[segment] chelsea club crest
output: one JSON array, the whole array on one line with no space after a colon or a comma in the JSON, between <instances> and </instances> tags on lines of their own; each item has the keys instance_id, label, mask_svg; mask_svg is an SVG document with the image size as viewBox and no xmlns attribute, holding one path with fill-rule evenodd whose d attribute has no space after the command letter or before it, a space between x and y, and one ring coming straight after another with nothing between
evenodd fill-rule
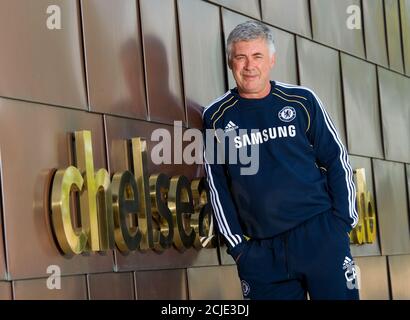
<instances>
[{"instance_id":1,"label":"chelsea club crest","mask_svg":"<svg viewBox=\"0 0 410 320\"><path fill-rule=\"evenodd\" d=\"M290 106L286 106L280 110L278 114L279 119L284 122L289 122L295 119L296 115L296 112L294 108Z\"/></svg>"}]
</instances>

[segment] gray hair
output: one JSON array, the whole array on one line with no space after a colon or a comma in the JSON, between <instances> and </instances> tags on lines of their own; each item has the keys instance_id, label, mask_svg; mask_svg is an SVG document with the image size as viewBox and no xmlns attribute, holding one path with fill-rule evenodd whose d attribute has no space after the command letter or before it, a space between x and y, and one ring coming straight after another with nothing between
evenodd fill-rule
<instances>
[{"instance_id":1,"label":"gray hair","mask_svg":"<svg viewBox=\"0 0 410 320\"><path fill-rule=\"evenodd\" d=\"M271 56L275 53L274 39L273 35L271 31L267 26L262 23L258 21L247 21L236 26L231 32L228 37L227 42L227 52L229 62L231 58L232 47L233 43L241 41L248 41L257 39L261 38L266 40Z\"/></svg>"}]
</instances>

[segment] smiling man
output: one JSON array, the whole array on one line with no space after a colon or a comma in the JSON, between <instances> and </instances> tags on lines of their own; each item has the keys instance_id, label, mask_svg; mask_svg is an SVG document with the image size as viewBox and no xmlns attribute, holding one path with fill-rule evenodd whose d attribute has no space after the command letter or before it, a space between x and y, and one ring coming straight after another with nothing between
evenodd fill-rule
<instances>
[{"instance_id":1,"label":"smiling man","mask_svg":"<svg viewBox=\"0 0 410 320\"><path fill-rule=\"evenodd\" d=\"M236 261L245 299L306 299L308 293L311 299L358 299L356 268L350 252L348 234L358 221L352 170L348 159L348 155L328 114L319 98L310 89L271 81L269 75L275 64L275 47L271 30L259 22L249 21L237 26L229 35L227 45L228 62L237 85L203 110L204 129L215 133L214 145L221 145L228 135L234 135L233 143L223 146L223 155L258 146L259 169L255 175L241 175L241 164L230 163L224 158L224 164L215 160L220 154L205 153L205 166L210 193L210 198L219 230L226 240L228 251Z\"/></svg>"}]
</instances>

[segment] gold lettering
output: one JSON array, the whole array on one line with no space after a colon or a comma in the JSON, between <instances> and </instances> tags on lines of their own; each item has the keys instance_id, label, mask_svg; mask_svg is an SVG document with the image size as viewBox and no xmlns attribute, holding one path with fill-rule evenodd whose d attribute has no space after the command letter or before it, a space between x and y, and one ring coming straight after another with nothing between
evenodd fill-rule
<instances>
[{"instance_id":1,"label":"gold lettering","mask_svg":"<svg viewBox=\"0 0 410 320\"><path fill-rule=\"evenodd\" d=\"M137 182L138 190L140 191L139 196L139 200L140 208L138 216L138 222L142 235L142 241L140 247L141 251L155 248L154 242L159 243L159 235L157 230L153 230L152 226L151 203L149 193L149 181L147 169L147 149L146 140L142 138L133 138L132 143L133 165L135 178Z\"/></svg>"},{"instance_id":2,"label":"gold lettering","mask_svg":"<svg viewBox=\"0 0 410 320\"><path fill-rule=\"evenodd\" d=\"M87 233L82 230L76 230L73 226L71 218L70 200L70 196L73 191L82 192L84 183L82 176L78 169L72 166L71 166L64 170L58 170L54 176L51 197L51 217L53 229L60 248L65 254L81 254L86 248L88 237Z\"/></svg>"},{"instance_id":3,"label":"gold lettering","mask_svg":"<svg viewBox=\"0 0 410 320\"><path fill-rule=\"evenodd\" d=\"M138 225L138 218L137 218L139 209L138 196L138 189L134 177L131 172L127 171L114 174L112 181L112 194L113 202L114 224L114 235L116 244L119 250L125 253L135 250L139 247L142 237L141 231Z\"/></svg>"},{"instance_id":4,"label":"gold lettering","mask_svg":"<svg viewBox=\"0 0 410 320\"><path fill-rule=\"evenodd\" d=\"M352 231L350 235L351 243L357 244L370 243L374 243L376 236L376 219L374 202L373 198L367 188L365 173L365 168L360 168L355 170L357 190L356 196L357 200L357 206L359 218L359 221L357 225Z\"/></svg>"},{"instance_id":5,"label":"gold lettering","mask_svg":"<svg viewBox=\"0 0 410 320\"><path fill-rule=\"evenodd\" d=\"M91 131L79 131L74 134L75 143L74 162L77 167L71 166L64 170L58 170L54 176L51 193L51 217L53 230L60 248L66 254L79 254L90 251L106 251L114 248L114 243L120 251L126 253L137 249L162 251L174 245L178 250L182 251L193 246L197 249L215 246L215 242L211 207L208 201L209 197L204 178L193 180L191 184L185 176L176 176L171 179L163 173L148 176L147 141L142 138L135 138L131 140L132 161L127 163L128 170L114 174L111 181L107 169L100 169L95 173L94 166L91 135ZM74 195L79 197L79 208L77 208ZM77 219L76 210L80 216L78 223L74 224Z\"/></svg>"},{"instance_id":6,"label":"gold lettering","mask_svg":"<svg viewBox=\"0 0 410 320\"><path fill-rule=\"evenodd\" d=\"M113 232L114 228L112 204L111 181L108 172L104 169L99 169L95 175L95 183L97 194L97 205L100 239L100 250L105 251L114 248L114 234Z\"/></svg>"},{"instance_id":7,"label":"gold lettering","mask_svg":"<svg viewBox=\"0 0 410 320\"><path fill-rule=\"evenodd\" d=\"M102 251L112 247L112 236L108 235L107 230L108 226L105 224L110 223L111 219L112 213L105 210L107 207L112 208L110 195L109 174L105 169L99 169L97 181L95 176L91 135L91 131L80 131L75 133L76 159L76 165L84 177L85 187L84 191L80 196L81 221L83 229L89 236L88 248L92 251ZM98 203L104 207L97 207L97 192L99 193L99 198L103 200ZM103 239L99 238L102 233Z\"/></svg>"},{"instance_id":8,"label":"gold lettering","mask_svg":"<svg viewBox=\"0 0 410 320\"><path fill-rule=\"evenodd\" d=\"M155 250L160 251L171 247L173 242L174 232L173 226L172 215L170 210L167 205L167 200L170 183L169 177L162 173L150 176L149 182L150 188L151 207L152 209L153 224L159 233L159 243L156 243Z\"/></svg>"},{"instance_id":9,"label":"gold lettering","mask_svg":"<svg viewBox=\"0 0 410 320\"><path fill-rule=\"evenodd\" d=\"M195 230L190 225L191 216L194 212L193 199L188 179L184 176L176 176L171 178L168 200L168 204L173 217L174 235L174 244L178 250L182 252L186 249L192 246L195 240Z\"/></svg>"}]
</instances>

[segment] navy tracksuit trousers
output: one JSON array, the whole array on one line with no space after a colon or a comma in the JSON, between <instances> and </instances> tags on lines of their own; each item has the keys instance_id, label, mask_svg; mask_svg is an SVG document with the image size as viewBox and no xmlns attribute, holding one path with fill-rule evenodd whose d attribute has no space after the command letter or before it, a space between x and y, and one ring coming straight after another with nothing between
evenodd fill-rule
<instances>
[{"instance_id":1,"label":"navy tracksuit trousers","mask_svg":"<svg viewBox=\"0 0 410 320\"><path fill-rule=\"evenodd\" d=\"M241 282L243 293L245 299L284 299L288 300L301 299L306 299L308 293L310 299L342 299L355 300L359 298L358 285L358 272L350 252L349 239L346 229L345 222L329 211L318 215L289 231L270 239L259 240L255 239L248 240L242 254L237 261L238 272Z\"/></svg>"}]
</instances>

